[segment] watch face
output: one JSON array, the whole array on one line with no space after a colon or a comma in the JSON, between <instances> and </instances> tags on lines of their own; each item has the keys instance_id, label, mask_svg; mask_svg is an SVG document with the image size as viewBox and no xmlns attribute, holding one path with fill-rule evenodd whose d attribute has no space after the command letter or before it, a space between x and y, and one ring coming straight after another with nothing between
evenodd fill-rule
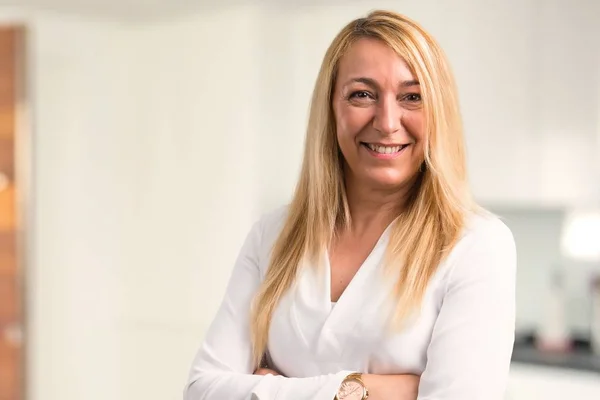
<instances>
[{"instance_id":1,"label":"watch face","mask_svg":"<svg viewBox=\"0 0 600 400\"><path fill-rule=\"evenodd\" d=\"M362 400L364 396L364 388L359 382L351 380L343 382L339 390L338 395L339 400Z\"/></svg>"}]
</instances>

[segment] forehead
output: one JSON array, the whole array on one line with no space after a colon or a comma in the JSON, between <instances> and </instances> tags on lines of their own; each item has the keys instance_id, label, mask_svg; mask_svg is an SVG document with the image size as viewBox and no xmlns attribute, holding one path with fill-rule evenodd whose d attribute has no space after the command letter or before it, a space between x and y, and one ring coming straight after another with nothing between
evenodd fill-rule
<instances>
[{"instance_id":1,"label":"forehead","mask_svg":"<svg viewBox=\"0 0 600 400\"><path fill-rule=\"evenodd\" d=\"M399 81L410 80L415 79L414 75L405 60L396 53L392 48L382 41L372 38L361 38L352 44L340 60L338 74L338 83L344 84L347 79L354 79L358 77L366 77L371 78L383 84L390 84L396 86Z\"/></svg>"}]
</instances>

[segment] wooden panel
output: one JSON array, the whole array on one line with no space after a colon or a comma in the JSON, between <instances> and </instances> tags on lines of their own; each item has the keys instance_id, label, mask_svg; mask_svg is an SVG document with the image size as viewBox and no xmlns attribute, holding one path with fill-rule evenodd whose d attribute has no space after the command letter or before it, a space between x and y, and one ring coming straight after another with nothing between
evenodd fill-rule
<instances>
[{"instance_id":1,"label":"wooden panel","mask_svg":"<svg viewBox=\"0 0 600 400\"><path fill-rule=\"evenodd\" d=\"M5 137L10 137L10 133L13 128L15 124L14 115L11 109L4 107L0 106L0 138Z\"/></svg>"},{"instance_id":2,"label":"wooden panel","mask_svg":"<svg viewBox=\"0 0 600 400\"><path fill-rule=\"evenodd\" d=\"M0 278L6 276L14 274L14 264L15 266L17 261L16 252L16 238L15 232L8 230L0 230Z\"/></svg>"},{"instance_id":3,"label":"wooden panel","mask_svg":"<svg viewBox=\"0 0 600 400\"><path fill-rule=\"evenodd\" d=\"M5 136L4 137L0 136L0 172L2 175L2 180L7 179L13 181L15 177L14 152L14 141L12 138ZM2 189L2 185L0 182L0 190Z\"/></svg>"},{"instance_id":4,"label":"wooden panel","mask_svg":"<svg viewBox=\"0 0 600 400\"><path fill-rule=\"evenodd\" d=\"M19 190L19 184L16 180L15 147L16 136L15 125L16 117L17 81L17 53L19 30L12 28L0 28L0 400L22 400L23 385L22 364L23 360L21 336L22 313L20 284L22 276L22 271L17 254L16 236L17 232L17 208L16 196Z\"/></svg>"},{"instance_id":5,"label":"wooden panel","mask_svg":"<svg viewBox=\"0 0 600 400\"><path fill-rule=\"evenodd\" d=\"M17 319L17 310L15 302L7 301L0 301L0 326L3 326L11 324ZM3 299L17 298L16 276L8 276L0 276L0 291Z\"/></svg>"},{"instance_id":6,"label":"wooden panel","mask_svg":"<svg viewBox=\"0 0 600 400\"><path fill-rule=\"evenodd\" d=\"M15 197L15 188L13 184L8 184L4 189L0 191L0 231L8 230L12 230L16 228Z\"/></svg>"},{"instance_id":7,"label":"wooden panel","mask_svg":"<svg viewBox=\"0 0 600 400\"><path fill-rule=\"evenodd\" d=\"M0 340L0 400L14 400L21 399L20 386L14 382L19 382L20 378L21 363L21 359L19 347L12 344L10 340Z\"/></svg>"},{"instance_id":8,"label":"wooden panel","mask_svg":"<svg viewBox=\"0 0 600 400\"><path fill-rule=\"evenodd\" d=\"M13 138L14 136L15 116L16 82L16 31L11 28L0 28L0 138L6 137Z\"/></svg>"}]
</instances>

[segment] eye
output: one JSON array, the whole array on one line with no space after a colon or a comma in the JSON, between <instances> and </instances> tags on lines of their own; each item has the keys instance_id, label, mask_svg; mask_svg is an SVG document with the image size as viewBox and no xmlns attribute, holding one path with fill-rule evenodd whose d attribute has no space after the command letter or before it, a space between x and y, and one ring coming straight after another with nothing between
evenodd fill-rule
<instances>
[{"instance_id":1,"label":"eye","mask_svg":"<svg viewBox=\"0 0 600 400\"><path fill-rule=\"evenodd\" d=\"M402 99L412 103L416 103L421 101L422 100L421 95L420 93L412 93L405 95Z\"/></svg>"},{"instance_id":2,"label":"eye","mask_svg":"<svg viewBox=\"0 0 600 400\"><path fill-rule=\"evenodd\" d=\"M373 95L367 91L361 90L357 91L355 91L350 94L348 98L350 99L361 100L367 100L374 99Z\"/></svg>"}]
</instances>

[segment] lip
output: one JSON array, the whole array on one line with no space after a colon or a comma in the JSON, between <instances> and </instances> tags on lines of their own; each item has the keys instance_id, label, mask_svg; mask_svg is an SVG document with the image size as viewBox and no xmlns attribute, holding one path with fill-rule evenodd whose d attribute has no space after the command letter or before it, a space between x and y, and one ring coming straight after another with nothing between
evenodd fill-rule
<instances>
[{"instance_id":1,"label":"lip","mask_svg":"<svg viewBox=\"0 0 600 400\"><path fill-rule=\"evenodd\" d=\"M379 153L370 149L367 145L367 142L361 142L361 148L365 149L369 154L375 158L382 160L388 160L397 158L404 153L406 149L410 147L410 143L408 144L385 144L375 143L369 142L368 144L371 144L381 146L403 146L401 150L395 153L384 153L386 154Z\"/></svg>"},{"instance_id":2,"label":"lip","mask_svg":"<svg viewBox=\"0 0 600 400\"><path fill-rule=\"evenodd\" d=\"M391 143L373 142L361 142L361 144L369 144L379 146L391 147L402 146L407 146L411 144L410 142L408 143Z\"/></svg>"}]
</instances>

